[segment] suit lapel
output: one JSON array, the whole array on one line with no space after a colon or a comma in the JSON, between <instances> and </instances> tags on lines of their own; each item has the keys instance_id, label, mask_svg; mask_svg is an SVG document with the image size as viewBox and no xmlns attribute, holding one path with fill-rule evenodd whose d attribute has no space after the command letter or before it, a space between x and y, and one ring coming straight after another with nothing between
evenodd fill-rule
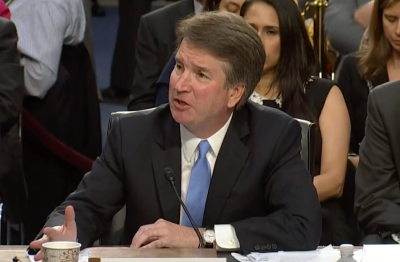
<instances>
[{"instance_id":1,"label":"suit lapel","mask_svg":"<svg viewBox=\"0 0 400 262\"><path fill-rule=\"evenodd\" d=\"M179 196L181 192L181 145L179 124L174 121L168 108L167 113L160 118L161 126L161 133L156 143L153 148L152 155L152 164L160 203L163 214L163 218L168 221L179 224L180 218L180 203L170 183L166 178L164 174L164 169L168 167L174 171L175 183Z\"/></svg>"},{"instance_id":2,"label":"suit lapel","mask_svg":"<svg viewBox=\"0 0 400 262\"><path fill-rule=\"evenodd\" d=\"M240 173L245 163L249 153L249 149L243 143L244 138L249 134L249 130L247 120L247 110L245 108L235 113L224 139L216 161L210 186L207 198L203 221L203 226L210 226L218 223L221 213L228 198L232 188L235 184Z\"/></svg>"}]
</instances>

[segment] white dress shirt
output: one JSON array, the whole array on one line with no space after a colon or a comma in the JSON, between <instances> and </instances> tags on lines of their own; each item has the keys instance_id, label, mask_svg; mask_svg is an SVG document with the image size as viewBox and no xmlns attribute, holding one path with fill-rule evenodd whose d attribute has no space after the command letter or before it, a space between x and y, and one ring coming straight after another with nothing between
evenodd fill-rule
<instances>
[{"instance_id":1,"label":"white dress shirt","mask_svg":"<svg viewBox=\"0 0 400 262\"><path fill-rule=\"evenodd\" d=\"M82 0L15 0L9 6L11 13L11 19L16 26L19 39L18 44L18 48L22 54L21 63L24 67L25 84L27 94L36 97L43 98L57 80L58 71L63 45L74 45L83 41L86 25L85 15Z\"/></svg>"},{"instance_id":2,"label":"white dress shirt","mask_svg":"<svg viewBox=\"0 0 400 262\"><path fill-rule=\"evenodd\" d=\"M185 202L189 185L191 170L198 157L198 145L203 139L198 138L190 132L182 125L180 126L181 142L182 175L181 182L181 198L183 202ZM230 225L215 225L214 228L216 239L217 249L224 250L237 250L240 246L234 228ZM211 147L209 152L205 154L210 166L211 175L212 175L218 154L232 118L232 114L229 119L221 129L213 135L207 139ZM180 220L182 223L182 217L184 213L183 208L181 208L180 216L181 216Z\"/></svg>"},{"instance_id":3,"label":"white dress shirt","mask_svg":"<svg viewBox=\"0 0 400 262\"><path fill-rule=\"evenodd\" d=\"M197 15L201 13L202 13L203 9L203 4L197 0L193 0L194 4L194 7L195 15Z\"/></svg>"}]
</instances>

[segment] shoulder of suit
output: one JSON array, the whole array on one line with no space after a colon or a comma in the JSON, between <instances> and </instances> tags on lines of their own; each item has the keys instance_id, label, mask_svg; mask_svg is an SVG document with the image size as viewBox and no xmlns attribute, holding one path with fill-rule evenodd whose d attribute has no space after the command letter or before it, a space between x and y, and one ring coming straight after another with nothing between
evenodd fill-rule
<instances>
[{"instance_id":1,"label":"shoulder of suit","mask_svg":"<svg viewBox=\"0 0 400 262\"><path fill-rule=\"evenodd\" d=\"M390 101L395 101L397 106L399 99L400 101L400 80L398 81L388 82L381 85L377 86L371 91L370 95L372 95L378 103L379 102L387 103Z\"/></svg>"},{"instance_id":2,"label":"shoulder of suit","mask_svg":"<svg viewBox=\"0 0 400 262\"><path fill-rule=\"evenodd\" d=\"M182 7L183 5L187 5L189 0L181 0L179 1L160 8L144 15L142 17L143 20L150 21L156 21L160 19L161 18L174 18L179 19L180 15L179 16L179 11ZM190 15L189 13L186 15Z\"/></svg>"}]
</instances>

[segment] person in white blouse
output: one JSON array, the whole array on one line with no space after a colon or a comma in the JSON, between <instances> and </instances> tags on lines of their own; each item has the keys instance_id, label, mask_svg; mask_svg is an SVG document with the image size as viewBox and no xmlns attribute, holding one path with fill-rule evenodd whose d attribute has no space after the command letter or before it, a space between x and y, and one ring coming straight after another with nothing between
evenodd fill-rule
<instances>
[{"instance_id":1,"label":"person in white blouse","mask_svg":"<svg viewBox=\"0 0 400 262\"><path fill-rule=\"evenodd\" d=\"M310 175L300 156L301 146L301 128L297 121L279 110L258 105L248 101L262 74L265 57L263 45L255 30L238 16L227 12L214 13L206 12L180 22L177 29L178 45L175 68L170 77L169 104L150 110L128 113L113 119L107 141L102 154L93 165L92 171L86 174L78 188L50 215L44 229L30 247L38 250L44 242L62 240L79 241L83 248L88 247L101 236L115 214L125 205L126 217L122 244L137 248L197 248L200 244L219 250L239 250L243 253L277 251L312 250L317 248L321 235L321 213L317 194ZM175 183L178 194L185 203L201 235L198 237L187 216L182 209L170 181ZM42 253L38 253L34 259L42 259Z\"/></svg>"}]
</instances>

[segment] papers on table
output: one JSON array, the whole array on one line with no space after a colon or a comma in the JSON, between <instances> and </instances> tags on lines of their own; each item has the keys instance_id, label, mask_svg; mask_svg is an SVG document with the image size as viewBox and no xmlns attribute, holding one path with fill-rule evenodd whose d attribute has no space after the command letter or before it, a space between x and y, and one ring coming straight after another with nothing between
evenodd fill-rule
<instances>
[{"instance_id":1,"label":"papers on table","mask_svg":"<svg viewBox=\"0 0 400 262\"><path fill-rule=\"evenodd\" d=\"M246 256L241 255L236 253L232 253L232 256L236 259L241 262L336 262L340 257L340 251L330 246L321 249L313 251L301 252L288 252L266 253L252 253ZM359 250L354 252L354 258L357 262L361 262L363 258L364 250Z\"/></svg>"},{"instance_id":2,"label":"papers on table","mask_svg":"<svg viewBox=\"0 0 400 262\"><path fill-rule=\"evenodd\" d=\"M385 262L396 262L400 261L399 255L400 253L400 245L398 244L395 244L391 245L364 245L363 250L365 251L365 255L363 261L361 262L376 262L380 261Z\"/></svg>"}]
</instances>

